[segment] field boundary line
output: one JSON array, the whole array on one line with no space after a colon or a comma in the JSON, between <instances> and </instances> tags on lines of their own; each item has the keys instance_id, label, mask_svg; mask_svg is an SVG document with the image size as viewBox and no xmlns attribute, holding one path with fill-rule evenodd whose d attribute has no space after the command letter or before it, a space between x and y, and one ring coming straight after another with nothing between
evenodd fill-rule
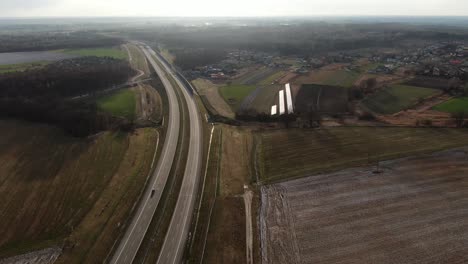
<instances>
[{"instance_id":1,"label":"field boundary line","mask_svg":"<svg viewBox=\"0 0 468 264\"><path fill-rule=\"evenodd\" d=\"M209 145L208 149L207 158L205 166L205 172L203 180L201 194L198 207L194 230L192 237L195 238L196 236L199 219L200 211L204 195L205 186L208 169L208 166L210 159L211 148L213 135L215 126L212 123L212 127L210 135ZM189 251L190 253L192 249L195 239L192 239L192 240Z\"/></svg>"},{"instance_id":2,"label":"field boundary line","mask_svg":"<svg viewBox=\"0 0 468 264\"><path fill-rule=\"evenodd\" d=\"M222 159L219 158L217 164L217 174L215 178L216 179L215 183L215 187L214 198L211 203L209 217L208 215L208 220L207 227L204 240L200 261L199 263L202 264L203 262L204 257L206 249L207 239L209 231L211 224L211 220L214 207L215 206L218 193L218 181L220 166L219 167L220 161ZM219 134L219 144L220 146L218 150L218 157L222 157L221 156L222 151L222 129Z\"/></svg>"}]
</instances>

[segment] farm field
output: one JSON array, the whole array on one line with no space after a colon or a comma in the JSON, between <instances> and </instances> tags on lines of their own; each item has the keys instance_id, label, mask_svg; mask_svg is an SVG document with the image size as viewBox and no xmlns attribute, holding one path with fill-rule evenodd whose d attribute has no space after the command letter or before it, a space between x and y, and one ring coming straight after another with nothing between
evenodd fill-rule
<instances>
[{"instance_id":1,"label":"farm field","mask_svg":"<svg viewBox=\"0 0 468 264\"><path fill-rule=\"evenodd\" d=\"M76 57L76 55L72 54L67 54L59 52L51 51L33 51L31 52L22 52L4 53L0 53L0 65L6 65L27 64L35 62L35 63L46 62L50 62Z\"/></svg>"},{"instance_id":2,"label":"farm field","mask_svg":"<svg viewBox=\"0 0 468 264\"><path fill-rule=\"evenodd\" d=\"M308 74L304 76L300 76L295 79L293 83L296 84L320 84L325 85L347 87L351 87L359 77L360 73L353 71L349 71L344 69L336 68L334 69L321 69L317 71L313 71Z\"/></svg>"},{"instance_id":3,"label":"farm field","mask_svg":"<svg viewBox=\"0 0 468 264\"><path fill-rule=\"evenodd\" d=\"M262 85L270 85L274 83L276 81L282 79L282 77L286 75L288 73L284 71L278 71L260 81L259 84Z\"/></svg>"},{"instance_id":4,"label":"farm field","mask_svg":"<svg viewBox=\"0 0 468 264\"><path fill-rule=\"evenodd\" d=\"M384 264L403 263L407 264L434 263L448 264L468 262L468 228L466 221L468 214L468 178L465 173L468 169L468 148L384 162L381 173L376 174L373 167L364 167L340 171L335 173L318 175L262 187L262 204L260 220L262 227L262 263L276 264L293 263L380 263Z\"/></svg>"},{"instance_id":5,"label":"farm field","mask_svg":"<svg viewBox=\"0 0 468 264\"><path fill-rule=\"evenodd\" d=\"M133 135L106 132L91 139L79 139L65 135L61 130L45 125L3 119L0 123L1 138L0 136L0 198L2 202L0 206L0 231L3 235L0 239L0 258L53 246L62 246L65 240L70 244L77 243L72 255L86 247L100 247L100 254L106 254L120 230L116 230L114 225L109 225L104 230L105 224L116 223L124 220L139 192L148 171L148 165L154 152L155 130L139 130ZM88 231L70 240L69 235L78 235L84 224ZM119 214L114 213L115 205L119 205ZM36 131L31 138L31 130ZM110 239L111 244L103 240Z\"/></svg>"},{"instance_id":6,"label":"farm field","mask_svg":"<svg viewBox=\"0 0 468 264\"><path fill-rule=\"evenodd\" d=\"M43 61L41 62L28 63L16 64L4 65L0 65L0 74L3 73L13 72L20 71L30 70L42 68L44 66L48 64L48 62Z\"/></svg>"},{"instance_id":7,"label":"farm field","mask_svg":"<svg viewBox=\"0 0 468 264\"><path fill-rule=\"evenodd\" d=\"M450 88L450 86L451 82L448 80L443 78L433 77L421 76L417 76L414 78L406 82L405 85L430 88L436 89L440 89L441 90Z\"/></svg>"},{"instance_id":8,"label":"farm field","mask_svg":"<svg viewBox=\"0 0 468 264\"><path fill-rule=\"evenodd\" d=\"M298 92L296 96L295 104L295 108L297 112L306 112L312 110L324 113L328 113L332 114L339 113L344 113L348 111L348 89L342 87L321 85L313 84L308 84L306 85L302 85Z\"/></svg>"},{"instance_id":9,"label":"farm field","mask_svg":"<svg viewBox=\"0 0 468 264\"><path fill-rule=\"evenodd\" d=\"M247 103L245 98L243 104L246 103L246 108L251 109L255 109L259 113L265 113L269 114L271 110L271 106L278 103L278 91L285 87L283 85L276 84L274 85L270 85L257 88L256 94L252 95L252 94L248 97L252 96L251 100Z\"/></svg>"},{"instance_id":10,"label":"farm field","mask_svg":"<svg viewBox=\"0 0 468 264\"><path fill-rule=\"evenodd\" d=\"M262 132L257 133L256 140L259 145L257 153L257 168L260 174L260 181L265 183L285 180L329 171L333 171L353 166L360 166L375 163L379 160L385 160L423 153L427 153L450 148L468 145L468 130L457 129L407 128L387 127L337 127L330 128L307 130L293 129Z\"/></svg>"},{"instance_id":11,"label":"farm field","mask_svg":"<svg viewBox=\"0 0 468 264\"><path fill-rule=\"evenodd\" d=\"M99 98L97 101L98 107L105 111L106 111L116 116L119 116L127 118L132 121L135 117L136 105L136 96L134 91L130 89L124 89L103 97Z\"/></svg>"},{"instance_id":12,"label":"farm field","mask_svg":"<svg viewBox=\"0 0 468 264\"><path fill-rule=\"evenodd\" d=\"M207 102L212 107L211 111L223 116L231 118L234 118L234 114L232 110L225 100L221 97L218 86L212 83L211 81L199 78L191 82L196 88L198 92Z\"/></svg>"},{"instance_id":13,"label":"farm field","mask_svg":"<svg viewBox=\"0 0 468 264\"><path fill-rule=\"evenodd\" d=\"M461 112L468 113L468 97L464 97L462 98L455 98L448 101L440 104L434 107L434 110L451 113L459 113Z\"/></svg>"},{"instance_id":14,"label":"farm field","mask_svg":"<svg viewBox=\"0 0 468 264\"><path fill-rule=\"evenodd\" d=\"M106 57L110 57L118 59L126 59L128 56L126 52L117 48L86 48L84 49L71 49L61 50L61 53L77 56L89 56Z\"/></svg>"},{"instance_id":15,"label":"farm field","mask_svg":"<svg viewBox=\"0 0 468 264\"><path fill-rule=\"evenodd\" d=\"M256 87L252 85L230 85L219 88L220 93L225 100L231 107L235 112L238 109L244 98L248 96Z\"/></svg>"},{"instance_id":16,"label":"farm field","mask_svg":"<svg viewBox=\"0 0 468 264\"><path fill-rule=\"evenodd\" d=\"M258 84L262 82L278 72L278 70L271 68L265 67L261 67L254 70L250 71L245 74L234 80L233 79L233 84L242 85L253 85Z\"/></svg>"},{"instance_id":17,"label":"farm field","mask_svg":"<svg viewBox=\"0 0 468 264\"><path fill-rule=\"evenodd\" d=\"M441 91L436 89L418 87L414 86L400 85L394 85L378 91L372 95L363 100L363 104L368 108L373 111L377 113L384 114L393 114L400 111L404 110L418 103L422 99L441 93Z\"/></svg>"}]
</instances>

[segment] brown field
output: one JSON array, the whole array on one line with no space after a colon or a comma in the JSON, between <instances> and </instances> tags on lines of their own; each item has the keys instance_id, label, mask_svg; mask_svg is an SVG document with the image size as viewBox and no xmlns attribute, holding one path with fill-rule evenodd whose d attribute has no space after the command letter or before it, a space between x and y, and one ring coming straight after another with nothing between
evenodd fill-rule
<instances>
[{"instance_id":1,"label":"brown field","mask_svg":"<svg viewBox=\"0 0 468 264\"><path fill-rule=\"evenodd\" d=\"M346 170L330 174L318 175L273 185L262 187L262 207L261 212L262 236L262 263L331 263L350 263L363 264L370 263L389 264L444 263L451 264L468 262L468 148L385 162L381 163L382 173L374 174L374 168L366 167Z\"/></svg>"},{"instance_id":2,"label":"brown field","mask_svg":"<svg viewBox=\"0 0 468 264\"><path fill-rule=\"evenodd\" d=\"M0 258L19 254L52 246L65 246L64 252L58 263L76 263L105 258L119 235L123 230L119 229L125 222L145 182L153 156L157 134L155 129L138 129L132 134L106 132L89 139L78 139L67 136L59 129L45 125L16 121L0 121L0 146L0 198L2 202L0 206L0 234Z\"/></svg>"},{"instance_id":3,"label":"brown field","mask_svg":"<svg viewBox=\"0 0 468 264\"><path fill-rule=\"evenodd\" d=\"M209 112L215 111L214 114L218 114L230 118L234 118L234 114L231 108L221 96L219 92L219 87L214 84L208 80L202 79L197 79L192 82L193 84L202 98L203 96L209 104L208 108L214 108Z\"/></svg>"},{"instance_id":4,"label":"brown field","mask_svg":"<svg viewBox=\"0 0 468 264\"><path fill-rule=\"evenodd\" d=\"M316 111L316 112L332 114L348 112L348 90L342 87L334 86L311 84L305 84L307 85L302 85L295 96L295 102L294 107L296 112L303 113L310 111Z\"/></svg>"},{"instance_id":5,"label":"brown field","mask_svg":"<svg viewBox=\"0 0 468 264\"><path fill-rule=\"evenodd\" d=\"M319 129L295 129L261 132L257 134L256 140L259 144L256 153L257 167L260 177L260 182L269 183L320 173L334 171L352 166L363 166L374 163L379 160L385 160L426 153L468 145L468 130L464 129L434 128L377 127L332 127Z\"/></svg>"}]
</instances>

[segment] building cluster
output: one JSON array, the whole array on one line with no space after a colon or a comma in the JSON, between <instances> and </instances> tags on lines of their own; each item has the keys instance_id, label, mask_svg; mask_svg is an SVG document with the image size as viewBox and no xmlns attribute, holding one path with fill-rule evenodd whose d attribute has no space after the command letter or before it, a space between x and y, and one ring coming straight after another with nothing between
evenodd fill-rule
<instances>
[{"instance_id":1,"label":"building cluster","mask_svg":"<svg viewBox=\"0 0 468 264\"><path fill-rule=\"evenodd\" d=\"M385 73L389 74L394 72L398 68L404 66L411 66L418 75L422 75L438 77L451 78L457 77L459 78L466 79L468 75L468 45L464 43L449 43L445 42L443 43L434 44L426 47L402 53L397 55L395 54L377 55L370 58L371 61L380 63L381 64L374 69L369 70L369 73Z\"/></svg>"}]
</instances>

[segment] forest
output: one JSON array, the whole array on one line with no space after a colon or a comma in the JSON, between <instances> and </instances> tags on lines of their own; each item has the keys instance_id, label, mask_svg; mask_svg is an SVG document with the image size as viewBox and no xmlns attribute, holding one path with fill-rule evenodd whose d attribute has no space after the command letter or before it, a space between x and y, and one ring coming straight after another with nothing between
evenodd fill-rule
<instances>
[{"instance_id":1,"label":"forest","mask_svg":"<svg viewBox=\"0 0 468 264\"><path fill-rule=\"evenodd\" d=\"M73 48L82 48L99 47L119 45L123 43L121 39L107 36L91 31L77 31L73 32L46 32L34 33L34 32L22 34L5 34L7 33L0 34L0 52L10 52L33 51L51 50Z\"/></svg>"},{"instance_id":2,"label":"forest","mask_svg":"<svg viewBox=\"0 0 468 264\"><path fill-rule=\"evenodd\" d=\"M60 127L72 135L77 136L87 136L103 130L129 127L129 121L111 116L97 109L96 104L91 101L72 100L71 97L87 94L106 89L126 82L135 72L126 61L111 58L84 57L73 59L65 60L54 63L39 69L22 72L9 73L0 75L0 117L17 118L32 121L52 124Z\"/></svg>"}]
</instances>

